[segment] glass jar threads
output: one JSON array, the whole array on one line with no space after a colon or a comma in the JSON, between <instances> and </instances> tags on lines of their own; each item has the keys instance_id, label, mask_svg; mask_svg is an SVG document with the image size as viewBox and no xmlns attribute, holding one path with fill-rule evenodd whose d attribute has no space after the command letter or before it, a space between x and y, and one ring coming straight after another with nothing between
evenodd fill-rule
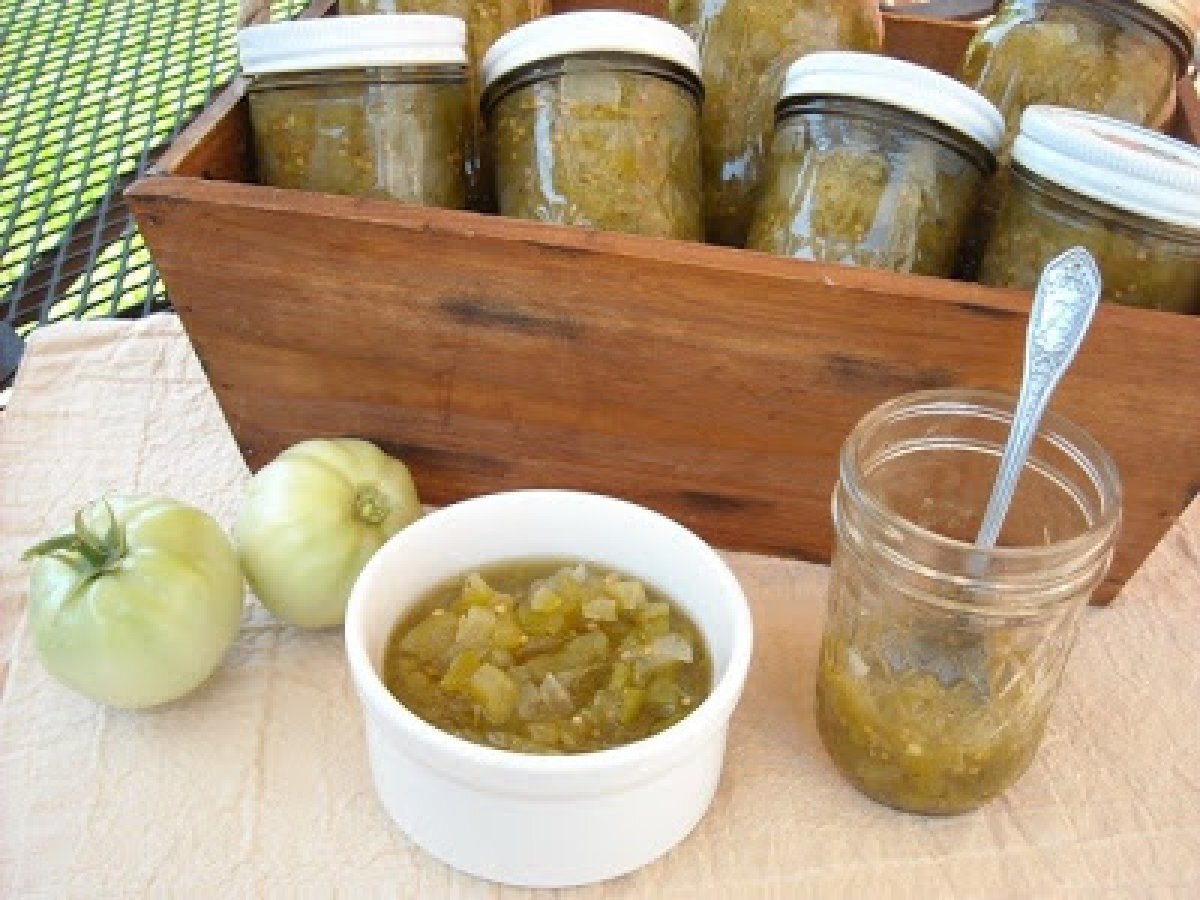
<instances>
[{"instance_id":1,"label":"glass jar threads","mask_svg":"<svg viewBox=\"0 0 1200 900\"><path fill-rule=\"evenodd\" d=\"M814 51L839 49L878 52L882 49L883 27L878 0L681 0L671 3L671 19L690 33L699 44L706 95L702 126L707 238L711 242L743 247L750 224L772 130L772 112L787 65L800 56Z\"/></svg>"},{"instance_id":2,"label":"glass jar threads","mask_svg":"<svg viewBox=\"0 0 1200 900\"><path fill-rule=\"evenodd\" d=\"M1163 128L1174 110L1177 81L1186 73L1195 49L1196 32L1200 29L1200 5L1193 0L1005 0L997 16L977 34L966 54L961 71L962 80L988 97L1000 108L1008 128L1003 157L1017 133L1022 112L1030 105L1056 105L1099 113L1152 128Z\"/></svg>"},{"instance_id":3,"label":"glass jar threads","mask_svg":"<svg viewBox=\"0 0 1200 900\"><path fill-rule=\"evenodd\" d=\"M972 810L1001 793L1023 774L1036 753L1084 607L1109 566L1120 519L1120 485L1112 460L1086 433L1052 414L1043 420L996 551L975 551L973 544L1011 421L1013 400L984 392L953 390L916 393L882 405L860 421L843 446L833 508L836 543L816 689L818 729L836 765L858 789L882 803L911 812L945 814Z\"/></svg>"},{"instance_id":4,"label":"glass jar threads","mask_svg":"<svg viewBox=\"0 0 1200 900\"><path fill-rule=\"evenodd\" d=\"M776 112L777 123L764 186L747 244L750 248L797 258L948 277L953 269L960 242L985 178L995 170L995 155L1004 127L999 113L985 98L946 76L913 64L880 56L845 51L806 55L789 68Z\"/></svg>"},{"instance_id":5,"label":"glass jar threads","mask_svg":"<svg viewBox=\"0 0 1200 900\"><path fill-rule=\"evenodd\" d=\"M702 194L700 173L699 118L702 91L696 47L687 34L663 21L631 13L596 11L555 15L521 26L500 39L485 56L483 109L494 154L499 210L502 215L661 237L699 240L702 235Z\"/></svg>"},{"instance_id":6,"label":"glass jar threads","mask_svg":"<svg viewBox=\"0 0 1200 900\"><path fill-rule=\"evenodd\" d=\"M1046 262L1071 246L1084 246L1094 255L1101 270L1106 301L1176 312L1200 312L1200 149L1115 119L1054 107L1031 107L1025 114L1013 152L1012 175L983 258L979 279L986 284L1031 289Z\"/></svg>"},{"instance_id":7,"label":"glass jar threads","mask_svg":"<svg viewBox=\"0 0 1200 900\"><path fill-rule=\"evenodd\" d=\"M249 106L259 180L271 186L396 200L423 205L463 209L467 201L465 152L468 145L465 25L460 19L438 16L389 16L317 19L251 26L238 33L243 72L249 81Z\"/></svg>"}]
</instances>

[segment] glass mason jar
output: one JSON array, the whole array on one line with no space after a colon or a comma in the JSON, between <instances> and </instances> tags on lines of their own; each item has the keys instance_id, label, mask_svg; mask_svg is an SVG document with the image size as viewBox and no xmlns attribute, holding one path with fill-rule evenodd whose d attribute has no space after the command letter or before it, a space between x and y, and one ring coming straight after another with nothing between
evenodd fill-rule
<instances>
[{"instance_id":1,"label":"glass mason jar","mask_svg":"<svg viewBox=\"0 0 1200 900\"><path fill-rule=\"evenodd\" d=\"M877 0L671 0L669 18L693 36L699 45L706 96L702 128L707 240L740 248L745 243L773 129L773 109L788 64L800 56L819 50L882 51L883 25Z\"/></svg>"},{"instance_id":2,"label":"glass mason jar","mask_svg":"<svg viewBox=\"0 0 1200 900\"><path fill-rule=\"evenodd\" d=\"M998 105L1007 123L1003 159L1017 134L1022 111L1030 105L1056 105L1098 113L1156 129L1164 128L1174 111L1177 81L1186 73L1195 49L1195 35L1200 26L1200 5L1193 0L1006 0L995 18L976 35L964 58L960 78Z\"/></svg>"},{"instance_id":3,"label":"glass mason jar","mask_svg":"<svg viewBox=\"0 0 1200 900\"><path fill-rule=\"evenodd\" d=\"M702 238L702 190L700 172L699 120L702 91L695 45L685 33L661 20L624 12L596 11L562 14L541 19L508 33L485 56L483 109L495 159L499 210L502 215L660 237L696 240Z\"/></svg>"},{"instance_id":4,"label":"glass mason jar","mask_svg":"<svg viewBox=\"0 0 1200 900\"><path fill-rule=\"evenodd\" d=\"M467 205L466 150L468 145L465 28L460 19L432 16L395 16L382 21L334 18L288 22L248 27L239 32L242 69L249 81L248 98L259 181L272 186L348 195L385 198L421 205L463 209Z\"/></svg>"},{"instance_id":5,"label":"glass mason jar","mask_svg":"<svg viewBox=\"0 0 1200 900\"><path fill-rule=\"evenodd\" d=\"M1054 105L1094 112L1158 130L1166 127L1175 109L1177 82L1187 71L1194 52L1196 34L1200 27L1200 4L1193 0L1005 0L996 16L977 33L964 58L959 78L997 104L1006 121L1005 138L999 153L1001 168L986 188L967 240L972 249L967 255L976 259L987 241L1012 176L1007 164L1023 111L1031 105ZM973 279L977 273L965 265L958 274Z\"/></svg>"},{"instance_id":6,"label":"glass mason jar","mask_svg":"<svg viewBox=\"0 0 1200 900\"><path fill-rule=\"evenodd\" d=\"M959 244L985 178L995 169L995 153L1004 127L998 111L980 95L948 77L916 65L885 57L847 51L808 54L789 69L776 111L777 122L763 189L746 246L754 249L797 258L946 277L953 271Z\"/></svg>"},{"instance_id":7,"label":"glass mason jar","mask_svg":"<svg viewBox=\"0 0 1200 900\"><path fill-rule=\"evenodd\" d=\"M1176 140L1113 119L1052 107L1033 107L1026 111L1013 153L1012 176L982 261L980 280L986 284L1033 289L1046 262L1072 246L1085 246L1097 260L1103 279L1103 298L1114 303L1184 313L1200 313L1200 150Z\"/></svg>"},{"instance_id":8,"label":"glass mason jar","mask_svg":"<svg viewBox=\"0 0 1200 900\"><path fill-rule=\"evenodd\" d=\"M494 186L479 107L481 91L480 65L488 48L505 33L550 12L550 0L340 0L338 8L341 15L408 14L417 13L445 15L461 18L467 23L468 87L471 145L467 160L471 205L482 210L494 210Z\"/></svg>"},{"instance_id":9,"label":"glass mason jar","mask_svg":"<svg viewBox=\"0 0 1200 900\"><path fill-rule=\"evenodd\" d=\"M1036 754L1085 605L1108 569L1120 521L1120 486L1112 460L1092 438L1060 417L1047 415L1036 438L996 550L979 552L973 546L1011 421L1013 401L998 394L943 389L904 396L875 409L857 425L843 446L833 508L836 543L816 688L818 729L835 764L856 787L884 804L912 812L942 815L970 810L997 796L1020 777Z\"/></svg>"}]
</instances>

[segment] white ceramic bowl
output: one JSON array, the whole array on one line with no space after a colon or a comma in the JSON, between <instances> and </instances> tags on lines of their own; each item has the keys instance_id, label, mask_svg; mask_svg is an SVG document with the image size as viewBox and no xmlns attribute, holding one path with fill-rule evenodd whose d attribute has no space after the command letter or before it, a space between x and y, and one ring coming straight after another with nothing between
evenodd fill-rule
<instances>
[{"instance_id":1,"label":"white ceramic bowl","mask_svg":"<svg viewBox=\"0 0 1200 900\"><path fill-rule=\"evenodd\" d=\"M520 491L482 497L445 507L412 524L388 541L364 568L350 596L345 629L350 671L364 710L370 764L382 805L410 838L434 856L460 870L505 884L541 887L577 886L630 872L668 851L689 833L708 809L719 780L729 719L742 691L752 651L752 622L742 589L720 557L693 533L656 512L613 498L567 491ZM608 566L653 584L685 608L704 634L713 658L714 691L682 721L650 738L611 750L567 756L543 756L502 751L453 737L412 715L386 690L379 675L386 640L397 618L433 586L487 563L524 558L573 558Z\"/></svg>"}]
</instances>

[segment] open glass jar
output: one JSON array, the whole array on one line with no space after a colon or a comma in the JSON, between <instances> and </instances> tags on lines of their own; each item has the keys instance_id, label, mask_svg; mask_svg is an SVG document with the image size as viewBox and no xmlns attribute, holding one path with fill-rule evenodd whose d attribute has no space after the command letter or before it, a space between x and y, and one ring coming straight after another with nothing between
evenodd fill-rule
<instances>
[{"instance_id":1,"label":"open glass jar","mask_svg":"<svg viewBox=\"0 0 1200 900\"><path fill-rule=\"evenodd\" d=\"M239 31L242 72L249 79L248 97L259 181L272 186L348 195L385 198L421 205L463 209L467 203L468 111L464 22L445 16L388 16L317 19L252 26Z\"/></svg>"},{"instance_id":2,"label":"open glass jar","mask_svg":"<svg viewBox=\"0 0 1200 900\"><path fill-rule=\"evenodd\" d=\"M984 97L950 78L917 65L877 55L847 52L809 54L790 66L776 110L777 123L765 182L747 244L748 248L804 259L947 277L952 273L961 240L985 179L995 169L995 153L1004 127L999 112Z\"/></svg>"},{"instance_id":3,"label":"open glass jar","mask_svg":"<svg viewBox=\"0 0 1200 900\"><path fill-rule=\"evenodd\" d=\"M836 765L857 788L882 803L911 812L945 814L972 810L1005 790L1027 769L1039 744L1084 607L1108 570L1120 520L1120 485L1113 462L1092 438L1060 417L1048 414L1036 438L996 551L975 551L973 544L1011 422L1013 400L987 392L945 390L914 393L878 407L859 423L844 444L833 505L836 544L817 682L817 713L819 732Z\"/></svg>"},{"instance_id":4,"label":"open glass jar","mask_svg":"<svg viewBox=\"0 0 1200 900\"><path fill-rule=\"evenodd\" d=\"M509 32L490 49L483 62L483 109L494 154L499 211L502 215L659 237L698 240L702 237L702 197L699 134L702 92L696 46L685 33L664 21L636 14L611 11L590 11L549 16Z\"/></svg>"},{"instance_id":5,"label":"open glass jar","mask_svg":"<svg viewBox=\"0 0 1200 900\"><path fill-rule=\"evenodd\" d=\"M1013 153L1012 175L983 257L980 279L985 284L1031 289L1048 261L1074 245L1088 248L1101 269L1104 300L1126 305L1185 313L1200 313L1200 149L1122 121L1066 109L1040 106L1027 109Z\"/></svg>"}]
</instances>

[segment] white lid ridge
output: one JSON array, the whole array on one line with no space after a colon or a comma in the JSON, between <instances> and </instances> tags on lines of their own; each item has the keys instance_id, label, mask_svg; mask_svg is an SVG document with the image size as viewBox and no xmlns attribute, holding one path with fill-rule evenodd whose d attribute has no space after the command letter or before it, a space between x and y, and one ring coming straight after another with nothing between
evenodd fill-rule
<instances>
[{"instance_id":1,"label":"white lid ridge","mask_svg":"<svg viewBox=\"0 0 1200 900\"><path fill-rule=\"evenodd\" d=\"M1163 18L1182 31L1187 40L1192 43L1193 53L1198 49L1196 45L1197 37L1200 32L1200 3L1195 0L1134 0L1140 5Z\"/></svg>"},{"instance_id":2,"label":"white lid ridge","mask_svg":"<svg viewBox=\"0 0 1200 900\"><path fill-rule=\"evenodd\" d=\"M534 20L505 34L488 49L481 64L482 81L485 88L511 72L541 60L577 54L601 52L617 52L647 56L673 63L700 78L699 50L687 32L663 20L635 13L610 10L591 10L553 15Z\"/></svg>"},{"instance_id":3,"label":"white lid ridge","mask_svg":"<svg viewBox=\"0 0 1200 900\"><path fill-rule=\"evenodd\" d=\"M1013 148L1013 163L1070 191L1137 215L1200 232L1200 149L1145 128L1103 116L1060 107L1031 106L1022 115L1020 131Z\"/></svg>"},{"instance_id":4,"label":"white lid ridge","mask_svg":"<svg viewBox=\"0 0 1200 900\"><path fill-rule=\"evenodd\" d=\"M379 15L318 18L249 26L238 32L238 40L242 72L247 75L398 65L466 65L466 25L462 19L448 16L424 15Z\"/></svg>"},{"instance_id":5,"label":"white lid ridge","mask_svg":"<svg viewBox=\"0 0 1200 900\"><path fill-rule=\"evenodd\" d=\"M1000 111L982 95L958 81L922 66L885 56L851 51L828 51L807 54L788 67L780 97L780 101L813 96L834 96L873 101L908 111L944 125L965 135L995 154L1004 134L1004 123Z\"/></svg>"}]
</instances>

